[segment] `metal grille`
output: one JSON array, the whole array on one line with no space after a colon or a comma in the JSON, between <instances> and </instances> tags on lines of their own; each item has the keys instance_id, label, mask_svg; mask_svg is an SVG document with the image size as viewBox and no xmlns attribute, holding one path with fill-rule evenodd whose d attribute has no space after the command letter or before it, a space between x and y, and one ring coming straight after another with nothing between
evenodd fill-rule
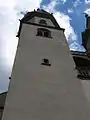
<instances>
[{"instance_id":1,"label":"metal grille","mask_svg":"<svg viewBox=\"0 0 90 120\"><path fill-rule=\"evenodd\" d=\"M85 79L90 80L90 67L81 67L77 68L78 73L77 77L81 79Z\"/></svg>"}]
</instances>

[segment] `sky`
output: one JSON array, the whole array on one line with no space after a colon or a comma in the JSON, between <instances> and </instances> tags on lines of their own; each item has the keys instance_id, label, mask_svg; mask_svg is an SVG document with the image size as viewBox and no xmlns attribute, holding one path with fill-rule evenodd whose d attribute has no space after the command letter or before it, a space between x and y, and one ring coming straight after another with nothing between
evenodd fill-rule
<instances>
[{"instance_id":1,"label":"sky","mask_svg":"<svg viewBox=\"0 0 90 120\"><path fill-rule=\"evenodd\" d=\"M13 64L16 52L18 41L18 40L16 37L17 32L19 27L19 18L20 20L23 16L22 12L23 13L25 13L28 11L33 11L33 10L38 8L42 8L47 11L51 13L52 12L57 21L60 26L60 27L65 28L65 35L68 42L69 48L72 50L81 51L85 51L85 50L81 45L82 41L81 36L81 32L85 30L85 20L84 13L88 13L86 14L90 15L90 0L34 0L4 0L2 1L0 0L0 92L3 92L8 90L9 81L9 77L11 74Z\"/></svg>"}]
</instances>

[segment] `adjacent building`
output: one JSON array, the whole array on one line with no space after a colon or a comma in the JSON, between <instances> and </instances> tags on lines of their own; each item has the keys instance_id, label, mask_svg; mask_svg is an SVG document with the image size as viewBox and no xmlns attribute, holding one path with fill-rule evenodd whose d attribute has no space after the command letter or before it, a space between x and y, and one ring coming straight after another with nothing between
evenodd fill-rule
<instances>
[{"instance_id":1,"label":"adjacent building","mask_svg":"<svg viewBox=\"0 0 90 120\"><path fill-rule=\"evenodd\" d=\"M72 51L71 52L72 55L75 63L76 68L75 66L75 68L77 71L77 77L82 80L90 80L90 18L87 14L85 17L86 17L86 28L84 32L82 32L82 44L83 46L86 50L86 52Z\"/></svg>"},{"instance_id":2,"label":"adjacent building","mask_svg":"<svg viewBox=\"0 0 90 120\"><path fill-rule=\"evenodd\" d=\"M5 93L0 93L0 120L1 120L4 108L6 96L7 94L7 92L3 92Z\"/></svg>"}]
</instances>

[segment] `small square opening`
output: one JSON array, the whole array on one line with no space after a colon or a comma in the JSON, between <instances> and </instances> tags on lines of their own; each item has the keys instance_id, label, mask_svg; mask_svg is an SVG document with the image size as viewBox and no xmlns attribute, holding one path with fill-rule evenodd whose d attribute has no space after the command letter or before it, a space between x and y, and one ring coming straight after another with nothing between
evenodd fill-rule
<instances>
[{"instance_id":1,"label":"small square opening","mask_svg":"<svg viewBox=\"0 0 90 120\"><path fill-rule=\"evenodd\" d=\"M48 59L44 58L42 64L41 62L42 65L51 66L51 64L50 64Z\"/></svg>"}]
</instances>

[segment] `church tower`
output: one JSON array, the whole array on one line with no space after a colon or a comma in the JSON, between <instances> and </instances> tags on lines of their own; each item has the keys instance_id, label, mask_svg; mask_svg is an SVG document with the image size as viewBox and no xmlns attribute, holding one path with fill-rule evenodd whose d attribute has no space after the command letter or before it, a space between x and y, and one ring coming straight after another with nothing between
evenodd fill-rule
<instances>
[{"instance_id":1,"label":"church tower","mask_svg":"<svg viewBox=\"0 0 90 120\"><path fill-rule=\"evenodd\" d=\"M6 99L4 111L3 115L2 120L90 120L90 113L87 100L84 94L81 83L79 79L77 79L76 74L74 70L74 63L70 53L66 39L64 35L64 29L59 26L52 14L49 13L41 9L37 9L37 11L29 12L25 15L23 19L20 20L20 24L19 31L17 37L19 37L19 41L16 55L12 73L11 79L9 87L8 94Z\"/></svg>"}]
</instances>

